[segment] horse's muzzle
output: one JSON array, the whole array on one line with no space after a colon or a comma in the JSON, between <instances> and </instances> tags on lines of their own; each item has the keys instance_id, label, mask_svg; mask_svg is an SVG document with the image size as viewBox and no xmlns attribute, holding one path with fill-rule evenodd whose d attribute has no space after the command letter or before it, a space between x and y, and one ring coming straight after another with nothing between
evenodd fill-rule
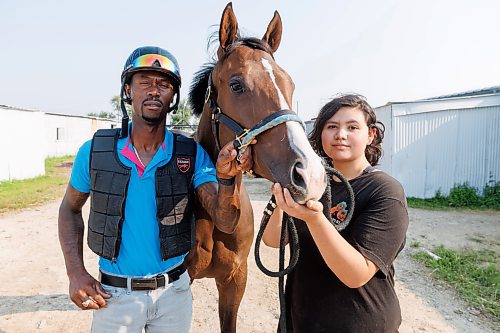
<instances>
[{"instance_id":1,"label":"horse's muzzle","mask_svg":"<svg viewBox=\"0 0 500 333\"><path fill-rule=\"evenodd\" d=\"M309 200L318 200L324 193L326 186L326 172L318 157L318 161L308 161L306 166L304 161L296 161L290 171L290 183L287 187L295 201L302 204Z\"/></svg>"}]
</instances>

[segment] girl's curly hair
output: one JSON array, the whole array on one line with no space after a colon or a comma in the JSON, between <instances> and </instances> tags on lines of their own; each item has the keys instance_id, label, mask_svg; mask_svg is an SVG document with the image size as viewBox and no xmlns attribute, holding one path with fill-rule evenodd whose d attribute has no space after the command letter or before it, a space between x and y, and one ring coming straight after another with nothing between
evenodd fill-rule
<instances>
[{"instance_id":1,"label":"girl's curly hair","mask_svg":"<svg viewBox=\"0 0 500 333\"><path fill-rule=\"evenodd\" d=\"M313 129L309 136L309 139L313 148L324 158L330 159L323 150L321 139L321 134L326 123L337 111L343 107L354 107L359 109L364 112L368 128L376 128L375 136L371 144L365 147L365 155L369 163L373 166L377 165L382 154L382 150L381 143L384 137L385 127L382 122L377 121L374 111L363 96L355 94L346 94L333 99L322 107L315 121Z\"/></svg>"}]
</instances>

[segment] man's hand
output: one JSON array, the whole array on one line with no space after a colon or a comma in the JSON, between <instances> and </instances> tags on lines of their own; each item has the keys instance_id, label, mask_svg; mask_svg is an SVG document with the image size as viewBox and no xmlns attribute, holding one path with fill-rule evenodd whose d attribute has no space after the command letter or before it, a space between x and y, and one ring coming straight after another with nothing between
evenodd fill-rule
<instances>
[{"instance_id":1,"label":"man's hand","mask_svg":"<svg viewBox=\"0 0 500 333\"><path fill-rule=\"evenodd\" d=\"M243 172L251 170L253 166L252 151L251 145L257 143L257 140L254 139L251 143L247 148L241 157L239 163L236 160L237 152L232 141L227 144L223 147L219 153L216 163L217 176L220 178L224 178L226 179L231 178L237 175L241 172Z\"/></svg>"},{"instance_id":2,"label":"man's hand","mask_svg":"<svg viewBox=\"0 0 500 333\"><path fill-rule=\"evenodd\" d=\"M69 295L73 302L81 309L98 309L107 305L104 299L112 296L104 292L99 282L92 277L85 269L83 261L83 246L84 224L81 210L90 194L77 191L71 184L68 184L67 190L60 207L58 220L59 238L65 262L70 284L69 287Z\"/></svg>"},{"instance_id":3,"label":"man's hand","mask_svg":"<svg viewBox=\"0 0 500 333\"><path fill-rule=\"evenodd\" d=\"M105 299L112 297L104 291L100 283L89 274L85 272L71 277L70 276L69 294L71 299L76 306L83 310L94 309L96 310L102 307L106 307L106 303Z\"/></svg>"}]
</instances>

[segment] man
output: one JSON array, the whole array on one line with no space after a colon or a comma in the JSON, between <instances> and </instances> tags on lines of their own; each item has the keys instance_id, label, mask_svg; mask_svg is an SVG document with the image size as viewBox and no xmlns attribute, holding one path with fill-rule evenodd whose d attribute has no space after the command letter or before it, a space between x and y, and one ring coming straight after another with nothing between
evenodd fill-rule
<instances>
[{"instance_id":1,"label":"man","mask_svg":"<svg viewBox=\"0 0 500 333\"><path fill-rule=\"evenodd\" d=\"M165 127L167 113L177 108L181 79L176 59L167 51L157 47L142 47L135 50L128 59L122 73L121 99L133 106L132 123L128 124L123 101L122 108L126 120L121 129L100 130L81 147L76 157L69 184L59 210L59 236L69 279L69 293L73 302L83 310L94 309L92 332L141 332L144 327L147 332L189 332L192 313L192 297L189 277L183 262L193 242L194 228L194 203L200 204L211 215L217 228L224 232L232 233L239 218L239 197L233 180L236 175L251 168L250 152L246 152L239 165L235 162L236 152L231 142L221 150L216 163L216 171L206 151L191 139L168 131ZM81 210L90 194L91 207L88 225L88 246L99 256L100 282L91 276L83 265L83 242L84 226Z\"/></svg>"}]
</instances>

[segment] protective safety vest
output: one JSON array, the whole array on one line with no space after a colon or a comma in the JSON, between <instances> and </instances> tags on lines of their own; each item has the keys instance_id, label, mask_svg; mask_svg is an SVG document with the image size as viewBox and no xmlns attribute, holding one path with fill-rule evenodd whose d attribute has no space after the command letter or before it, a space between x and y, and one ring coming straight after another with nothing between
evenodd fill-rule
<instances>
[{"instance_id":1,"label":"protective safety vest","mask_svg":"<svg viewBox=\"0 0 500 333\"><path fill-rule=\"evenodd\" d=\"M121 241L122 228L125 217L125 207L131 168L124 165L119 159L117 149L117 143L120 133L120 129L104 129L97 131L93 137L90 156L91 204L88 226L88 245L90 249L101 257L114 261L118 257ZM160 245L160 252L163 260L187 253L194 242L194 199L193 178L197 145L193 139L174 133L174 143L171 160L164 166L157 168L155 175L155 186Z\"/></svg>"}]
</instances>

